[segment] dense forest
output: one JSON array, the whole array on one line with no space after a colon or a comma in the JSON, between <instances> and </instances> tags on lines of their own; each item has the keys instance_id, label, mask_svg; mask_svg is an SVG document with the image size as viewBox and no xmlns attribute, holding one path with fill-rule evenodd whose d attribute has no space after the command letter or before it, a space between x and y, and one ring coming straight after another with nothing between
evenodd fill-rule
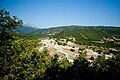
<instances>
[{"instance_id":1,"label":"dense forest","mask_svg":"<svg viewBox=\"0 0 120 80\"><path fill-rule=\"evenodd\" d=\"M41 41L41 37L37 35L25 35L15 33L14 29L15 30L19 25L19 27L23 24L22 20L21 20L15 16L11 16L7 10L3 9L1 10L0 11L0 79L3 80L120 80L120 54L118 53L111 58L107 59L105 59L105 56L99 56L92 62L91 63L85 58L81 55L75 59L73 63L71 63L67 60L58 60L59 55L54 55L54 57L51 57L48 53L50 52L46 49L45 49L42 51L38 51L39 44L37 44ZM61 32L55 36L52 37L61 37L70 34L66 34L67 30L66 32ZM75 34L69 31L67 32L71 34L70 35L78 35L80 34ZM95 38L100 36L103 35L104 34L99 33L102 34L98 36L93 36L93 38L96 37ZM91 28L87 28L88 31L87 32L91 30ZM89 36L91 34L84 33ZM77 42L78 40L80 45L80 43L79 39L77 39ZM117 34L120 35L119 31ZM85 32L81 29L80 30L84 32L83 33ZM110 36L110 33L109 35L106 36ZM115 29L119 30L116 28L115 28ZM85 44L83 43L81 43L81 44Z\"/></svg>"}]
</instances>

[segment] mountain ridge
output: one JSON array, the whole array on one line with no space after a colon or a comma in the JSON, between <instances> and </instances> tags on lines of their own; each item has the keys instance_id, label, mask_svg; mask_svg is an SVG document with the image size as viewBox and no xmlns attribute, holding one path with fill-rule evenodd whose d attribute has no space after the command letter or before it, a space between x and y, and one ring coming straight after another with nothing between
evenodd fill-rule
<instances>
[{"instance_id":1,"label":"mountain ridge","mask_svg":"<svg viewBox=\"0 0 120 80\"><path fill-rule=\"evenodd\" d=\"M100 40L104 37L106 37L106 38L115 36L116 37L120 37L120 27L110 26L75 26L77 25L65 26L55 27L42 29L33 27L33 26L28 25L26 26L24 25L20 27L17 27L16 32L19 32L21 34L28 34L32 35L30 34L37 36L35 35L43 37L56 38L63 38L70 37L74 37L78 40L88 40L86 39L91 40Z\"/></svg>"}]
</instances>

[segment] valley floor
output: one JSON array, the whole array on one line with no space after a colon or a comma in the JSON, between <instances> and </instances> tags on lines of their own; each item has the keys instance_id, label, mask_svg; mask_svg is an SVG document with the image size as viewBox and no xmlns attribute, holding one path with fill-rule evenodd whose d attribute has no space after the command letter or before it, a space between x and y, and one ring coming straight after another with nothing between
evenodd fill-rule
<instances>
[{"instance_id":1,"label":"valley floor","mask_svg":"<svg viewBox=\"0 0 120 80\"><path fill-rule=\"evenodd\" d=\"M63 59L67 59L69 62L73 63L74 59L81 54L79 48L82 48L80 49L85 48L83 51L85 54L87 59L91 62L92 60L89 59L92 57L96 58L100 55L101 55L103 54L98 54L98 52L94 52L92 49L86 48L84 47L86 46L76 44L70 41L67 42L67 45L58 45L56 41L53 39L44 39L40 41L42 42L38 43L42 46L39 47L39 51L41 51L46 48L47 50L48 48L49 54L50 56L54 56L56 53L59 57L59 60ZM109 55L105 55L106 59L107 58L114 56L111 54Z\"/></svg>"}]
</instances>

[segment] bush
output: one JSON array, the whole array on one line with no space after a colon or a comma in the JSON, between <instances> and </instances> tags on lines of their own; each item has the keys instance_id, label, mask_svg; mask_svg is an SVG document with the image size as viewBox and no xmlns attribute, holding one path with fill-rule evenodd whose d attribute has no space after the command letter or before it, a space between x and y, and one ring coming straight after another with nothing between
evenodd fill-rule
<instances>
[{"instance_id":1,"label":"bush","mask_svg":"<svg viewBox=\"0 0 120 80\"><path fill-rule=\"evenodd\" d=\"M91 55L90 60L94 60L94 57L92 56Z\"/></svg>"},{"instance_id":2,"label":"bush","mask_svg":"<svg viewBox=\"0 0 120 80\"><path fill-rule=\"evenodd\" d=\"M70 49L71 53L72 52L76 51L74 49Z\"/></svg>"}]
</instances>

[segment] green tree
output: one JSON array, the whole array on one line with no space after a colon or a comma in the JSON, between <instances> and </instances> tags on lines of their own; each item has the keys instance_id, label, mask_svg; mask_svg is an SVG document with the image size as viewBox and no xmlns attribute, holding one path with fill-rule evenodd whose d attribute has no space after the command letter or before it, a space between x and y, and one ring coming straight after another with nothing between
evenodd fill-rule
<instances>
[{"instance_id":1,"label":"green tree","mask_svg":"<svg viewBox=\"0 0 120 80\"><path fill-rule=\"evenodd\" d=\"M10 16L10 13L4 9L1 9L0 12L0 69L1 67L0 74L0 78L5 76L5 75L9 73L10 69L9 65L10 66L11 65L13 54L14 56L14 51L12 45L11 40L15 39L14 38L12 34L11 33L15 28L16 26L20 26L22 24L22 20L21 20L17 18L15 17L17 16ZM11 51L12 49L13 51Z\"/></svg>"},{"instance_id":2,"label":"green tree","mask_svg":"<svg viewBox=\"0 0 120 80\"><path fill-rule=\"evenodd\" d=\"M10 31L14 30L16 27L22 25L22 20L19 19L15 16L10 16L10 13L4 9L1 9L0 12L0 45L2 45L8 40L13 39L12 34L11 36Z\"/></svg>"}]
</instances>

